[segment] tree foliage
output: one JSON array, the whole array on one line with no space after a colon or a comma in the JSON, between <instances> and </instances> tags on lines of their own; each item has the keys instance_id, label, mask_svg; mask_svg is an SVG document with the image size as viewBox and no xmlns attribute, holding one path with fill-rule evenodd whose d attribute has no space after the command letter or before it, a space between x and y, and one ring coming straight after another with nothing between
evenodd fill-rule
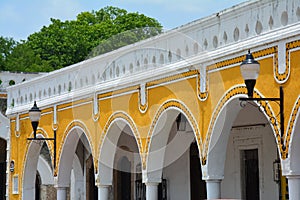
<instances>
[{"instance_id":1,"label":"tree foliage","mask_svg":"<svg viewBox=\"0 0 300 200\"><path fill-rule=\"evenodd\" d=\"M162 31L162 27L158 21L154 19L138 13L130 13L123 9L109 6L96 11L88 12L83 12L77 15L76 20L71 20L63 21L51 18L51 25L45 26L38 32L31 34L26 41L18 43L11 39L4 38L0 38L0 64L1 70L33 72L42 71L52 71L84 60L88 57L101 54L138 41L158 34Z\"/></svg>"},{"instance_id":2,"label":"tree foliage","mask_svg":"<svg viewBox=\"0 0 300 200\"><path fill-rule=\"evenodd\" d=\"M0 37L0 71L2 71L6 69L6 62L7 58L12 52L15 47L18 43L12 38L5 38L1 36Z\"/></svg>"}]
</instances>

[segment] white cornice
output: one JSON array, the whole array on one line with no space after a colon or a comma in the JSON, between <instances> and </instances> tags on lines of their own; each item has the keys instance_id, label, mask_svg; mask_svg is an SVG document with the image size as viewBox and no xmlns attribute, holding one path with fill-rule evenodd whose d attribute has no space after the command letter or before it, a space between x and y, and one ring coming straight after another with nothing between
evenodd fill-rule
<instances>
[{"instance_id":1,"label":"white cornice","mask_svg":"<svg viewBox=\"0 0 300 200\"><path fill-rule=\"evenodd\" d=\"M158 67L154 67L143 71L136 71L130 74L125 74L123 77L115 79L113 75L109 80L102 81L97 80L95 84L84 85L78 88L74 87L70 92L65 90L59 96L57 91L45 96L38 100L40 108L45 108L54 104L58 104L88 97L92 97L94 93L104 93L109 91L113 91L166 77L176 74L188 71L192 68L198 68L201 66L207 66L222 61L244 55L248 49L255 51L267 48L278 44L279 41L291 41L300 39L300 22L298 21L287 25L278 27L272 30L266 30L258 35L250 35L235 42L229 43L219 47L205 51L201 51L196 54L189 55L182 60L178 60L172 63L166 63ZM272 7L273 1L269 0L263 2L258 0L244 3L235 7L220 12L217 16L213 15L203 19L192 22L186 25L154 37L119 49L76 64L50 73L41 77L38 77L24 83L7 88L8 96L9 101L20 96L29 98L29 89L31 96L35 92L47 92L49 87L57 81L61 81L60 86L68 87L68 83L76 79L76 73L94 73L93 70L97 69L99 73L105 72L105 68L111 63L122 56L138 50L143 52L145 48L164 48L158 44L166 45L170 37L178 37L177 40L185 40L187 37L180 38L177 34L179 32L186 32L193 31L205 26L213 26L218 23L219 17L228 20L252 9L259 10L260 7ZM13 106L8 103L7 115L13 115L17 113L27 112L31 106L31 102L27 100L25 103L17 103ZM279 1L284 5L285 1ZM288 1L293 4L293 0ZM222 68L214 70L222 70Z\"/></svg>"},{"instance_id":2,"label":"white cornice","mask_svg":"<svg viewBox=\"0 0 300 200\"><path fill-rule=\"evenodd\" d=\"M131 76L107 81L93 86L75 90L65 94L57 95L39 102L39 107L44 108L49 107L55 104L58 104L72 100L85 99L83 98L92 97L94 93L105 93L111 91L116 91L124 88L159 79L188 71L192 66L203 65L203 64L207 65L234 57L244 55L248 49L255 49L257 50L266 48L273 45L280 40L287 39L300 39L299 29L300 31L300 22L291 26L282 28L259 36L260 37L253 37L244 41L224 47L189 58L166 66L139 73L133 74ZM27 112L31 105L30 104L7 109L7 115L12 115L18 113ZM17 86L22 88L22 84ZM11 87L10 89L15 89Z\"/></svg>"}]
</instances>

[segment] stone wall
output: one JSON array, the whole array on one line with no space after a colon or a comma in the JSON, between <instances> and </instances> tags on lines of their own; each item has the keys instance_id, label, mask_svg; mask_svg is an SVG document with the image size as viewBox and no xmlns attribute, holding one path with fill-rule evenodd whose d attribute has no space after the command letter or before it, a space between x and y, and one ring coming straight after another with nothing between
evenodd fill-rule
<instances>
[{"instance_id":1,"label":"stone wall","mask_svg":"<svg viewBox=\"0 0 300 200\"><path fill-rule=\"evenodd\" d=\"M41 190L40 193L40 200L53 200L57 198L57 192L56 188L52 185L41 185L40 190ZM70 200L70 188L67 188L67 196L66 200Z\"/></svg>"},{"instance_id":2,"label":"stone wall","mask_svg":"<svg viewBox=\"0 0 300 200\"><path fill-rule=\"evenodd\" d=\"M41 190L40 195L41 193L40 199L43 200L51 200L56 199L56 188L52 185L41 185L40 190Z\"/></svg>"}]
</instances>

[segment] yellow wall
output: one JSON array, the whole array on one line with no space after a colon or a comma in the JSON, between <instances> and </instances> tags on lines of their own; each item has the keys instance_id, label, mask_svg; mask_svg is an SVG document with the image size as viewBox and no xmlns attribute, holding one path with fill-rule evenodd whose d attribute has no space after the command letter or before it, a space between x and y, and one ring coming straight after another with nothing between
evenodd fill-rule
<instances>
[{"instance_id":1,"label":"yellow wall","mask_svg":"<svg viewBox=\"0 0 300 200\"><path fill-rule=\"evenodd\" d=\"M97 161L100 153L99 149L105 135L111 119L116 115L131 120L133 124L137 127L136 135L139 145L140 152L147 153L151 132L154 126L153 122L158 116L159 110L162 109L164 103L172 100L176 100L173 104L179 108L190 114L190 121L195 120L194 129L200 131L197 140L201 146L201 150L208 145L212 123L219 110L216 109L221 100L232 87L244 83L240 73L239 65L242 57L221 63L208 67L220 70L208 73L208 98L204 101L200 101L197 91L199 87L198 76L198 72L194 70L183 74L162 79L150 82L146 84L147 97L147 107L145 112L141 112L140 98L139 85L122 90L98 95L99 113L99 119L95 121L93 117L93 101L92 97L87 99L57 105L57 117L58 121L57 125L53 126L53 106L43 110L38 133L42 133L46 137L53 137L53 127L57 127L57 167L60 163L59 156L62 150L62 146L68 133L71 128L78 125L83 128L91 145L91 149L93 153L95 168L97 170L98 165ZM9 187L10 199L20 199L22 192L22 179L26 156L27 151L30 143L27 138L32 136L32 131L31 124L28 118L28 114L22 114L20 117L20 132L15 132L15 118L11 118L11 144L10 159L15 161L15 171L10 174L10 183ZM300 75L300 51L293 51L290 57L290 75L288 81L283 84L285 99L285 128L288 133L287 137L290 138L290 129L287 128L289 122L294 120L293 114L299 109L294 106L298 98L300 89L299 79ZM253 53L260 60L261 70L257 83L256 88L264 97L279 97L279 85L274 78L274 61L276 49L267 50ZM17 174L19 175L19 195L12 195L12 177ZM275 113L279 113L279 107L274 103L270 103L271 108ZM49 140L50 151L53 157L53 144ZM246 89L242 86L239 93L246 93ZM270 56L262 58L266 53ZM229 65L232 67L221 69ZM126 113L120 116L119 112ZM57 174L57 168L54 173Z\"/></svg>"}]
</instances>

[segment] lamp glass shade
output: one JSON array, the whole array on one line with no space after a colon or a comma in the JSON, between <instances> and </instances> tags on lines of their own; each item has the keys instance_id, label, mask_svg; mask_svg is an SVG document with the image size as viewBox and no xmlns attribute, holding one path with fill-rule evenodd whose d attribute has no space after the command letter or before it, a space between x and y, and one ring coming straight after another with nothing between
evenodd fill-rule
<instances>
[{"instance_id":1,"label":"lamp glass shade","mask_svg":"<svg viewBox=\"0 0 300 200\"><path fill-rule=\"evenodd\" d=\"M255 60L254 59L252 54L251 54L249 50L247 56L246 54L246 59L242 62L240 67L241 73L243 77L244 80L256 80L258 77L260 70L260 63Z\"/></svg>"},{"instance_id":2,"label":"lamp glass shade","mask_svg":"<svg viewBox=\"0 0 300 200\"><path fill-rule=\"evenodd\" d=\"M29 110L29 117L32 123L33 122L38 122L40 120L41 114L41 110L37 107L36 102L34 102L34 106Z\"/></svg>"}]
</instances>

